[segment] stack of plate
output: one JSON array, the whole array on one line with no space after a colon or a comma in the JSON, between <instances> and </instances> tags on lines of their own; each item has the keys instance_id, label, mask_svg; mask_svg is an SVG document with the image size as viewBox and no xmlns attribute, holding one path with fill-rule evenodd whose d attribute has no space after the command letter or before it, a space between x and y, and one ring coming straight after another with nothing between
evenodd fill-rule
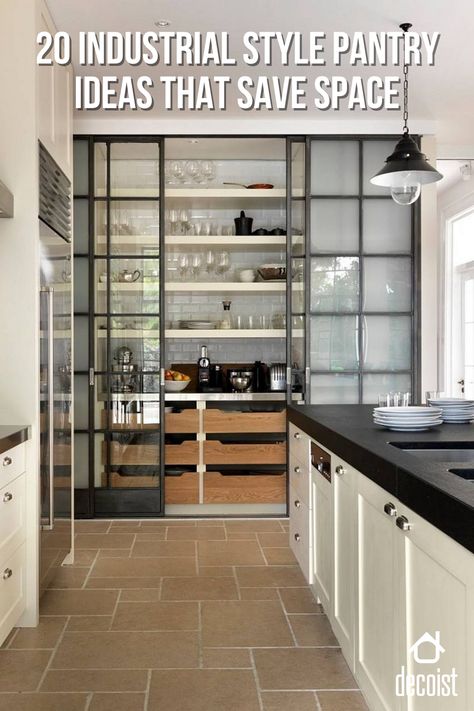
<instances>
[{"instance_id":1,"label":"stack of plate","mask_svg":"<svg viewBox=\"0 0 474 711\"><path fill-rule=\"evenodd\" d=\"M215 329L216 325L215 322L204 321L196 320L185 320L180 322L181 329L202 330L206 330Z\"/></svg>"},{"instance_id":2,"label":"stack of plate","mask_svg":"<svg viewBox=\"0 0 474 711\"><path fill-rule=\"evenodd\" d=\"M442 418L445 423L456 423L460 424L473 422L474 418L474 401L461 398L441 398L437 399L428 399L429 407L440 408L442 412Z\"/></svg>"},{"instance_id":3,"label":"stack of plate","mask_svg":"<svg viewBox=\"0 0 474 711\"><path fill-rule=\"evenodd\" d=\"M440 407L410 406L405 407L375 407L373 415L374 423L391 430L403 432L414 431L423 431L442 424L442 411Z\"/></svg>"}]
</instances>

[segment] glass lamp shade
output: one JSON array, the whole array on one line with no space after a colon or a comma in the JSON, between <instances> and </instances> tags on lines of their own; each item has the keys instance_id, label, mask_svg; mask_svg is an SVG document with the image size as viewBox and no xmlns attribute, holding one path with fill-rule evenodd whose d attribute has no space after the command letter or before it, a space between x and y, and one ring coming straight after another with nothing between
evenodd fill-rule
<instances>
[{"instance_id":1,"label":"glass lamp shade","mask_svg":"<svg viewBox=\"0 0 474 711\"><path fill-rule=\"evenodd\" d=\"M422 153L414 140L406 132L397 144L393 153L388 157L384 166L377 174L370 179L370 183L391 189L393 198L401 204L409 204L418 198L421 186L441 180L443 176L428 163L426 156ZM412 195L418 190L416 197L408 201L408 194ZM401 198L400 202L395 195Z\"/></svg>"}]
</instances>

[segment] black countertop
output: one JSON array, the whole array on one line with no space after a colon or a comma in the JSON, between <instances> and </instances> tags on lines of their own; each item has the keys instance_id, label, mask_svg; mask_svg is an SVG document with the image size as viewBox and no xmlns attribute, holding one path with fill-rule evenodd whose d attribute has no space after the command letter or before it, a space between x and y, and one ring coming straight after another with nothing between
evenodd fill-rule
<instances>
[{"instance_id":1,"label":"black countertop","mask_svg":"<svg viewBox=\"0 0 474 711\"><path fill-rule=\"evenodd\" d=\"M448 471L449 468L474 468L474 461L433 462L419 454L415 456L389 444L395 441L412 447L417 444L424 448L440 448L449 443L466 448L474 447L474 424L466 425L446 424L429 431L402 433L376 427L372 420L373 405L289 405L288 410L288 419L316 440L390 493L411 509L474 553L474 482L462 478Z\"/></svg>"},{"instance_id":2,"label":"black countertop","mask_svg":"<svg viewBox=\"0 0 474 711\"><path fill-rule=\"evenodd\" d=\"M29 426L13 425L0 425L0 454L12 448L25 441L29 438Z\"/></svg>"}]
</instances>

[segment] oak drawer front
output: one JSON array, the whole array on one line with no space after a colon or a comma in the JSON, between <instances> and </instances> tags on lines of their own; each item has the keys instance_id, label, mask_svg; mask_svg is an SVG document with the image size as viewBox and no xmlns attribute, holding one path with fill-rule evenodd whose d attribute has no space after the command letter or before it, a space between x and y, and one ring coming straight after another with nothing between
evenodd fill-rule
<instances>
[{"instance_id":1,"label":"oak drawer front","mask_svg":"<svg viewBox=\"0 0 474 711\"><path fill-rule=\"evenodd\" d=\"M199 442L192 440L194 441L186 441L179 444L169 444L165 445L165 465L197 465L199 462Z\"/></svg>"},{"instance_id":2,"label":"oak drawer front","mask_svg":"<svg viewBox=\"0 0 474 711\"><path fill-rule=\"evenodd\" d=\"M204 431L207 433L232 433L236 432L249 433L257 433L261 432L272 433L282 433L286 432L286 410L279 412L239 412L215 409L204 410Z\"/></svg>"},{"instance_id":3,"label":"oak drawer front","mask_svg":"<svg viewBox=\"0 0 474 711\"><path fill-rule=\"evenodd\" d=\"M179 475L165 475L165 504L199 504L199 474L196 472L185 472Z\"/></svg>"},{"instance_id":4,"label":"oak drawer front","mask_svg":"<svg viewBox=\"0 0 474 711\"><path fill-rule=\"evenodd\" d=\"M290 521L290 546L296 557L308 584L312 584L311 559L310 526L310 513L308 508L304 503L300 502L299 506L295 506L295 501L298 501L298 496L294 489L290 487L289 511Z\"/></svg>"},{"instance_id":5,"label":"oak drawer front","mask_svg":"<svg viewBox=\"0 0 474 711\"><path fill-rule=\"evenodd\" d=\"M299 499L311 510L311 479L309 470L296 458L290 453L289 466L290 485L297 494Z\"/></svg>"},{"instance_id":6,"label":"oak drawer front","mask_svg":"<svg viewBox=\"0 0 474 711\"><path fill-rule=\"evenodd\" d=\"M206 441L204 444L204 464L253 464L286 465L286 443L235 444L231 443L227 444L216 441Z\"/></svg>"},{"instance_id":7,"label":"oak drawer front","mask_svg":"<svg viewBox=\"0 0 474 711\"><path fill-rule=\"evenodd\" d=\"M160 478L158 475L154 476L150 475L130 475L122 474L119 472L110 472L108 481L107 475L104 471L101 477L102 487L106 487L109 485L113 488L158 488L160 485Z\"/></svg>"},{"instance_id":8,"label":"oak drawer front","mask_svg":"<svg viewBox=\"0 0 474 711\"><path fill-rule=\"evenodd\" d=\"M0 488L4 486L21 474L25 472L26 466L26 447L25 443L22 443L5 452L0 455Z\"/></svg>"},{"instance_id":9,"label":"oak drawer front","mask_svg":"<svg viewBox=\"0 0 474 711\"><path fill-rule=\"evenodd\" d=\"M0 563L0 643L2 643L11 630L15 625L23 612L25 608L26 572L26 557L25 544L22 544L16 551L6 558L2 559Z\"/></svg>"},{"instance_id":10,"label":"oak drawer front","mask_svg":"<svg viewBox=\"0 0 474 711\"><path fill-rule=\"evenodd\" d=\"M230 475L217 472L204 472L204 503L286 503L286 477L285 473L269 474Z\"/></svg>"},{"instance_id":11,"label":"oak drawer front","mask_svg":"<svg viewBox=\"0 0 474 711\"><path fill-rule=\"evenodd\" d=\"M110 464L115 466L122 465L142 465L157 466L160 460L159 453L159 445L151 444L121 444L117 442L110 442ZM107 449L107 443L103 442L103 463L106 463Z\"/></svg>"},{"instance_id":12,"label":"oak drawer front","mask_svg":"<svg viewBox=\"0 0 474 711\"><path fill-rule=\"evenodd\" d=\"M199 430L199 411L192 409L188 409L178 413L167 413L165 416L165 432L168 434L183 433L197 433Z\"/></svg>"},{"instance_id":13,"label":"oak drawer front","mask_svg":"<svg viewBox=\"0 0 474 711\"><path fill-rule=\"evenodd\" d=\"M0 560L15 551L26 538L26 524L25 526L26 504L25 496L26 490L26 475L22 474L4 488L0 489Z\"/></svg>"},{"instance_id":14,"label":"oak drawer front","mask_svg":"<svg viewBox=\"0 0 474 711\"><path fill-rule=\"evenodd\" d=\"M309 466L310 458L310 437L300 429L296 427L290 422L289 429L289 446L290 454L294 455L304 466Z\"/></svg>"}]
</instances>

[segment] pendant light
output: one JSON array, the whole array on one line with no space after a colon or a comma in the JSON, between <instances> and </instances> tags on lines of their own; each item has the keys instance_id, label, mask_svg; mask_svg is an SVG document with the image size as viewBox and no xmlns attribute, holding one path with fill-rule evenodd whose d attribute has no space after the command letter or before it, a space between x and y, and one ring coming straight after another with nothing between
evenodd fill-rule
<instances>
[{"instance_id":1,"label":"pendant light","mask_svg":"<svg viewBox=\"0 0 474 711\"><path fill-rule=\"evenodd\" d=\"M404 76L403 89L404 110L403 115L404 124L402 137L397 144L393 152L386 160L384 167L374 176L369 180L373 184L390 188L392 197L399 205L408 205L414 203L419 197L422 185L440 181L443 176L429 164L427 159L409 133L408 122L408 66L404 52L404 62L403 72ZM404 23L399 26L406 33L412 27L411 23ZM406 36L403 36L405 45Z\"/></svg>"}]
</instances>

